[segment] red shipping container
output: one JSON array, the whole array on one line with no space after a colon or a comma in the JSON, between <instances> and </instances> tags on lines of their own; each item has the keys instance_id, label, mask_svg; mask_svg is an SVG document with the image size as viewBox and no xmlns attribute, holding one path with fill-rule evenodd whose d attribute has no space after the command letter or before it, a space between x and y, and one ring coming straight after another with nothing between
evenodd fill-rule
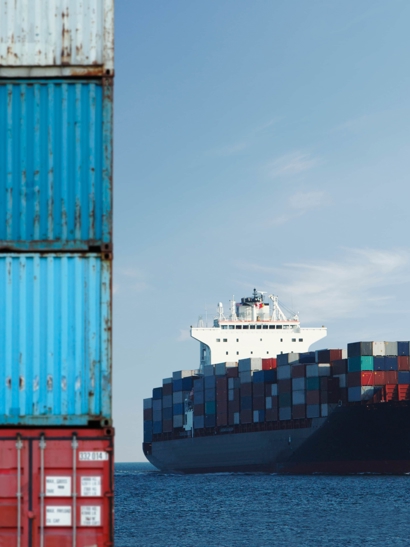
<instances>
[{"instance_id":1,"label":"red shipping container","mask_svg":"<svg viewBox=\"0 0 410 547\"><path fill-rule=\"evenodd\" d=\"M31 429L0 429L0 547L20 546L72 547L74 537L78 547L113 545L113 429Z\"/></svg>"},{"instance_id":2,"label":"red shipping container","mask_svg":"<svg viewBox=\"0 0 410 547\"><path fill-rule=\"evenodd\" d=\"M399 397L398 389L398 385L392 385L386 384L385 389L385 400L388 401L397 401Z\"/></svg>"},{"instance_id":3,"label":"red shipping container","mask_svg":"<svg viewBox=\"0 0 410 547\"><path fill-rule=\"evenodd\" d=\"M226 392L227 390L227 378L225 377L217 377L216 380L216 392Z\"/></svg>"},{"instance_id":4,"label":"red shipping container","mask_svg":"<svg viewBox=\"0 0 410 547\"><path fill-rule=\"evenodd\" d=\"M246 384L242 384L240 390L241 396L243 397L248 396L252 396L252 383L248 383Z\"/></svg>"},{"instance_id":5,"label":"red shipping container","mask_svg":"<svg viewBox=\"0 0 410 547\"><path fill-rule=\"evenodd\" d=\"M218 400L217 403L217 414L227 414L228 412L228 402L225 400L220 402Z\"/></svg>"},{"instance_id":6,"label":"red shipping container","mask_svg":"<svg viewBox=\"0 0 410 547\"><path fill-rule=\"evenodd\" d=\"M218 402L227 401L228 399L228 395L227 391L217 391L216 396L217 403Z\"/></svg>"},{"instance_id":7,"label":"red shipping container","mask_svg":"<svg viewBox=\"0 0 410 547\"><path fill-rule=\"evenodd\" d=\"M374 372L372 371L362 371L361 374L361 385L364 386L374 386Z\"/></svg>"},{"instance_id":8,"label":"red shipping container","mask_svg":"<svg viewBox=\"0 0 410 547\"><path fill-rule=\"evenodd\" d=\"M253 421L253 411L251 410L241 410L240 414L240 418L241 424L250 423L254 422Z\"/></svg>"},{"instance_id":9,"label":"red shipping container","mask_svg":"<svg viewBox=\"0 0 410 547\"><path fill-rule=\"evenodd\" d=\"M321 379L321 390L326 391L337 391L339 388L339 378L323 377Z\"/></svg>"},{"instance_id":10,"label":"red shipping container","mask_svg":"<svg viewBox=\"0 0 410 547\"><path fill-rule=\"evenodd\" d=\"M317 356L317 363L323 364L330 363L336 360L340 360L342 357L342 350L340 349L329 349L325 350L319 350L316 352Z\"/></svg>"},{"instance_id":11,"label":"red shipping container","mask_svg":"<svg viewBox=\"0 0 410 547\"><path fill-rule=\"evenodd\" d=\"M226 377L229 378L234 378L238 377L238 367L227 367L226 370Z\"/></svg>"},{"instance_id":12,"label":"red shipping container","mask_svg":"<svg viewBox=\"0 0 410 547\"><path fill-rule=\"evenodd\" d=\"M265 412L265 421L277 421L278 419L278 410L277 405L276 407L271 409L267 409Z\"/></svg>"},{"instance_id":13,"label":"red shipping container","mask_svg":"<svg viewBox=\"0 0 410 547\"><path fill-rule=\"evenodd\" d=\"M264 396L265 394L265 387L266 387L264 383L256 383L254 384L253 385L253 396L256 397Z\"/></svg>"},{"instance_id":14,"label":"red shipping container","mask_svg":"<svg viewBox=\"0 0 410 547\"><path fill-rule=\"evenodd\" d=\"M306 418L306 406L302 404L300 405L293 405L292 408L292 418L295 419L301 419Z\"/></svg>"},{"instance_id":15,"label":"red shipping container","mask_svg":"<svg viewBox=\"0 0 410 547\"><path fill-rule=\"evenodd\" d=\"M151 408L147 409L144 409L143 414L144 421L152 421L153 419L153 409Z\"/></svg>"},{"instance_id":16,"label":"red shipping container","mask_svg":"<svg viewBox=\"0 0 410 547\"><path fill-rule=\"evenodd\" d=\"M194 414L195 416L199 416L204 415L204 404L194 404Z\"/></svg>"},{"instance_id":17,"label":"red shipping container","mask_svg":"<svg viewBox=\"0 0 410 547\"><path fill-rule=\"evenodd\" d=\"M271 358L267 359L262 359L262 370L268 370L275 369L277 366L277 362L276 358Z\"/></svg>"},{"instance_id":18,"label":"red shipping container","mask_svg":"<svg viewBox=\"0 0 410 547\"><path fill-rule=\"evenodd\" d=\"M410 385L402 384L403 385L398 385L398 395L399 401L405 400L409 400L410 398Z\"/></svg>"},{"instance_id":19,"label":"red shipping container","mask_svg":"<svg viewBox=\"0 0 410 547\"><path fill-rule=\"evenodd\" d=\"M253 400L253 410L264 410L265 408L265 397L263 396L261 397L254 397Z\"/></svg>"},{"instance_id":20,"label":"red shipping container","mask_svg":"<svg viewBox=\"0 0 410 547\"><path fill-rule=\"evenodd\" d=\"M291 370L292 379L295 378L304 378L306 375L306 365L304 364L298 364L296 365L292 365Z\"/></svg>"},{"instance_id":21,"label":"red shipping container","mask_svg":"<svg viewBox=\"0 0 410 547\"><path fill-rule=\"evenodd\" d=\"M406 371L410 370L410 361L409 356L399 356L398 359L398 370L401 371Z\"/></svg>"},{"instance_id":22,"label":"red shipping container","mask_svg":"<svg viewBox=\"0 0 410 547\"><path fill-rule=\"evenodd\" d=\"M374 374L374 385L377 386L383 386L386 384L386 380L385 371L375 371Z\"/></svg>"},{"instance_id":23,"label":"red shipping container","mask_svg":"<svg viewBox=\"0 0 410 547\"><path fill-rule=\"evenodd\" d=\"M314 390L310 391L306 391L306 404L309 405L316 405L320 404L320 391L318 390Z\"/></svg>"},{"instance_id":24,"label":"red shipping container","mask_svg":"<svg viewBox=\"0 0 410 547\"><path fill-rule=\"evenodd\" d=\"M333 375L338 375L347 373L347 359L339 359L332 362L332 371Z\"/></svg>"},{"instance_id":25,"label":"red shipping container","mask_svg":"<svg viewBox=\"0 0 410 547\"><path fill-rule=\"evenodd\" d=\"M162 388L163 391L162 392L163 396L170 395L174 394L173 393L173 384L171 383L167 384L164 384Z\"/></svg>"},{"instance_id":26,"label":"red shipping container","mask_svg":"<svg viewBox=\"0 0 410 547\"><path fill-rule=\"evenodd\" d=\"M236 399L236 400L228 402L228 409L229 413L233 413L241 411L240 410L240 399Z\"/></svg>"},{"instance_id":27,"label":"red shipping container","mask_svg":"<svg viewBox=\"0 0 410 547\"><path fill-rule=\"evenodd\" d=\"M224 426L228 425L228 417L227 413L221 414L218 413L217 416L216 423L217 421L217 426Z\"/></svg>"},{"instance_id":28,"label":"red shipping container","mask_svg":"<svg viewBox=\"0 0 410 547\"><path fill-rule=\"evenodd\" d=\"M278 393L282 394L285 393L291 393L292 389L292 383L291 379L285 379L283 380L278 380Z\"/></svg>"},{"instance_id":29,"label":"red shipping container","mask_svg":"<svg viewBox=\"0 0 410 547\"><path fill-rule=\"evenodd\" d=\"M385 371L385 374L386 384L398 384L398 375L397 371Z\"/></svg>"}]
</instances>

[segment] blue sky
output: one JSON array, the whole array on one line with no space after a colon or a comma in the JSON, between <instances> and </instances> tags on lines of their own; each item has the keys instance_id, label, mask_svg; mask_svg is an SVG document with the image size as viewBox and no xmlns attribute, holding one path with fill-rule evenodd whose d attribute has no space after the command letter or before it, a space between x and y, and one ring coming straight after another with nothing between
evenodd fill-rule
<instances>
[{"instance_id":1,"label":"blue sky","mask_svg":"<svg viewBox=\"0 0 410 547\"><path fill-rule=\"evenodd\" d=\"M318 345L337 348L361 339L410 339L410 247L408 242L410 199L410 104L409 37L410 3L405 0L247 1L116 0L115 180L114 379L114 416L117 432L116 461L142 461L142 399L175 370L197 368L199 353L198 343L189 339L189 326L207 311L212 319L218 302L247 295L255 288L272 292L298 313L304 326L328 326L328 337Z\"/></svg>"}]
</instances>

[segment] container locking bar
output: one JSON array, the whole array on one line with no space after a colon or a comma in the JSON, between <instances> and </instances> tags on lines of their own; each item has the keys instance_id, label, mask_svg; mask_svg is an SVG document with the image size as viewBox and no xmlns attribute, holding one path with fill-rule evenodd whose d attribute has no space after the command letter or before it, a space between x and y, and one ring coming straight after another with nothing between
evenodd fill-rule
<instances>
[{"instance_id":1,"label":"container locking bar","mask_svg":"<svg viewBox=\"0 0 410 547\"><path fill-rule=\"evenodd\" d=\"M76 543L77 516L76 512L77 506L77 456L78 442L76 434L74 434L72 440L72 444L71 444L73 451L73 478L72 499L72 503L73 507L72 511L73 535L72 547L76 547L77 541Z\"/></svg>"},{"instance_id":2,"label":"container locking bar","mask_svg":"<svg viewBox=\"0 0 410 547\"><path fill-rule=\"evenodd\" d=\"M45 487L44 489L45 482L44 459L44 453L46 446L45 438L44 434L41 434L40 439L39 445L40 451L40 506L41 504L40 511L40 547L44 547L44 515L45 507L44 509Z\"/></svg>"},{"instance_id":3,"label":"container locking bar","mask_svg":"<svg viewBox=\"0 0 410 547\"><path fill-rule=\"evenodd\" d=\"M17 447L17 507L17 547L21 547L21 500L22 496L21 487L21 451L23 447L23 442L22 444L20 433L17 436L16 449Z\"/></svg>"}]
</instances>

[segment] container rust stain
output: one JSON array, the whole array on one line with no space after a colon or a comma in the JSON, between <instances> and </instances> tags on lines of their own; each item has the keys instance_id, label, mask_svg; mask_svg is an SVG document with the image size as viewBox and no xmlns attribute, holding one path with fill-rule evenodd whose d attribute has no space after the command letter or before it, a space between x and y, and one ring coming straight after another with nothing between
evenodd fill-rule
<instances>
[{"instance_id":1,"label":"container rust stain","mask_svg":"<svg viewBox=\"0 0 410 547\"><path fill-rule=\"evenodd\" d=\"M112 243L112 83L110 79L93 81L45 80L26 81L22 80L0 81L0 133L6 137L6 146L0 148L0 197L5 205L0 210L0 250L25 250L76 251L103 250ZM11 155L7 153L8 148L19 152ZM87 109L80 108L80 104L87 104ZM20 117L19 123L11 123Z\"/></svg>"},{"instance_id":2,"label":"container rust stain","mask_svg":"<svg viewBox=\"0 0 410 547\"><path fill-rule=\"evenodd\" d=\"M76 7L72 10L72 0L44 0L40 3L26 0L0 0L0 76L11 76L10 72L2 73L2 69L19 70L18 77L29 77L32 69L36 69L36 77L48 77L56 74L54 68L64 67L66 77L79 75L77 70L86 69L80 74L85 77L89 68L92 76L113 75L114 67L114 0L84 0L76 3ZM31 26L33 21L36 21L36 31L34 35Z\"/></svg>"},{"instance_id":3,"label":"container rust stain","mask_svg":"<svg viewBox=\"0 0 410 547\"><path fill-rule=\"evenodd\" d=\"M9 375L0 377L0 426L9 425L33 426L38 425L86 425L91 422L111 419L111 383L106 379L111 378L111 313L111 291L103 289L111 286L112 260L103 260L99 254L53 254L48 252L32 254L25 253L0 256L0 306L3 311L0 317L0 330L4 335L0 340L0 361ZM20 316L24 301L24 321Z\"/></svg>"}]
</instances>

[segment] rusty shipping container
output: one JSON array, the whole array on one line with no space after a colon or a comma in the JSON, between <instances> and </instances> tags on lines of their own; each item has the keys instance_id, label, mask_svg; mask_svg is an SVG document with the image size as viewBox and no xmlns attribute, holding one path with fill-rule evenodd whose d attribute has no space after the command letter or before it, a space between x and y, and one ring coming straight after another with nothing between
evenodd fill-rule
<instances>
[{"instance_id":1,"label":"rusty shipping container","mask_svg":"<svg viewBox=\"0 0 410 547\"><path fill-rule=\"evenodd\" d=\"M109 251L112 244L112 131L113 81L106 80L0 80L0 203L0 251L78 251Z\"/></svg>"},{"instance_id":2,"label":"rusty shipping container","mask_svg":"<svg viewBox=\"0 0 410 547\"><path fill-rule=\"evenodd\" d=\"M74 77L114 75L114 0L0 0L0 77Z\"/></svg>"},{"instance_id":3,"label":"rusty shipping container","mask_svg":"<svg viewBox=\"0 0 410 547\"><path fill-rule=\"evenodd\" d=\"M113 432L112 428L71 430L67 429L24 429L0 429L0 547L10 547L16 545L20 547L71 547L75 545L81 547L113 545Z\"/></svg>"},{"instance_id":4,"label":"rusty shipping container","mask_svg":"<svg viewBox=\"0 0 410 547\"><path fill-rule=\"evenodd\" d=\"M0 425L50 426L55 425L88 425L93 426L110 424L111 416L111 276L112 260L106 260L97 254L37 254L0 255L0 371Z\"/></svg>"}]
</instances>

